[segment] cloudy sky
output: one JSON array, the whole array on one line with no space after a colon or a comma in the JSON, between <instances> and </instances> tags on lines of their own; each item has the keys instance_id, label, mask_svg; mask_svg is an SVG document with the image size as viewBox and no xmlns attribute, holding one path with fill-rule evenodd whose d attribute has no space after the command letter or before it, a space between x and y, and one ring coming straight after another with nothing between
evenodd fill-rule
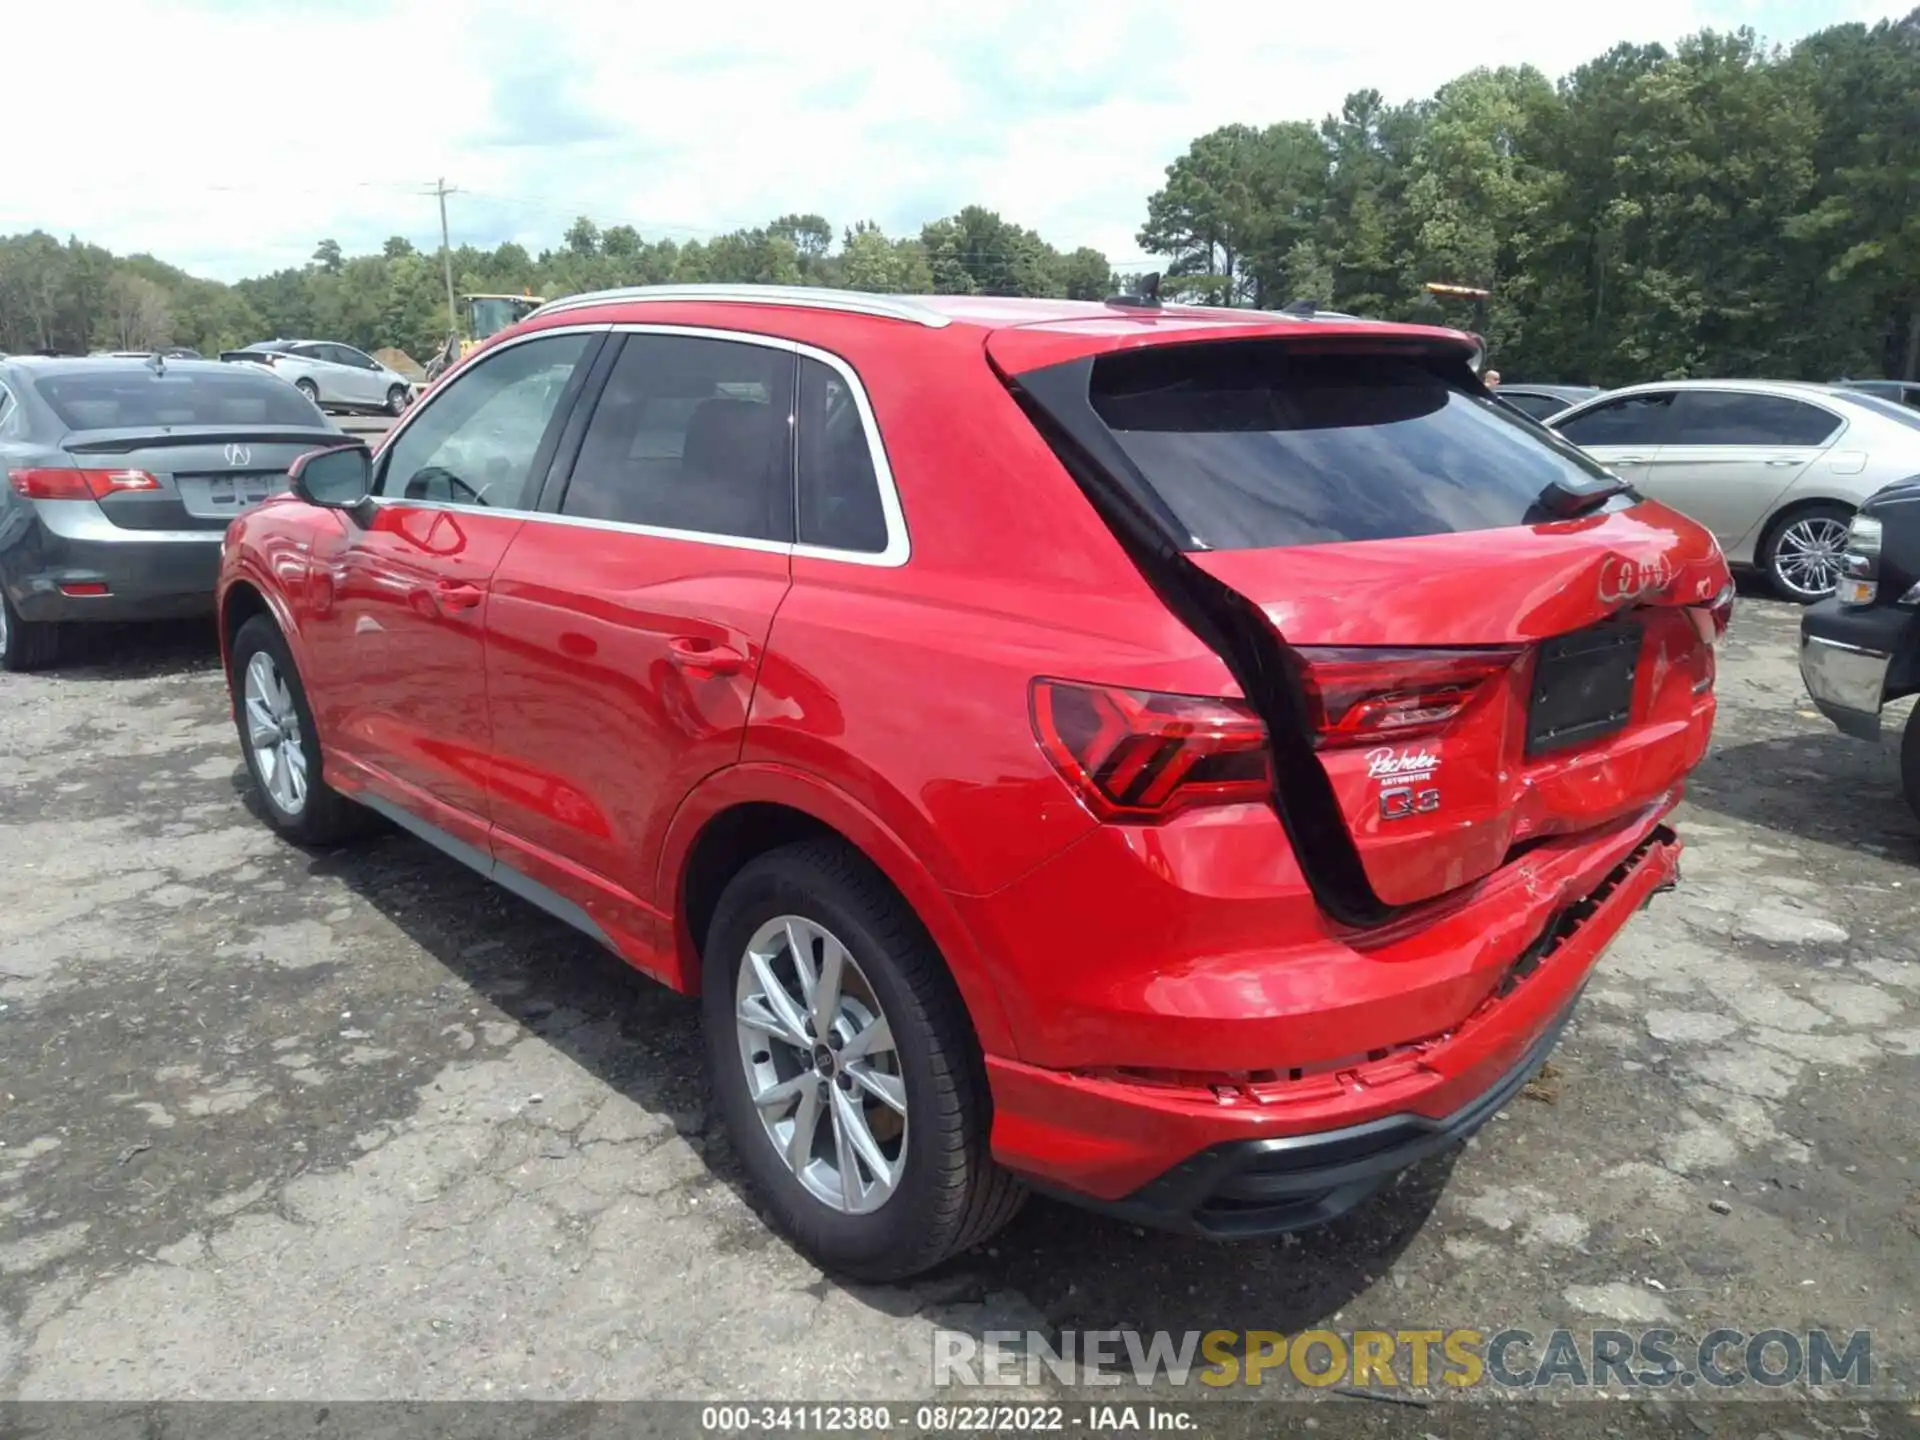
<instances>
[{"instance_id":1,"label":"cloudy sky","mask_svg":"<svg viewBox=\"0 0 1920 1440\"><path fill-rule=\"evenodd\" d=\"M977 201L1065 246L1095 244L1121 265L1139 257L1133 234L1168 162L1195 136L1222 123L1320 118L1353 89L1374 86L1394 100L1423 94L1472 65L1529 62L1556 76L1622 39L1669 41L1692 29L1747 24L1782 42L1839 20L1877 20L1908 8L1859 0L1615 0L1603 6L1434 5L1423 0L1213 0L1181 13L1169 0L861 0L643 4L632 0L66 0L13 14L4 92L14 123L0 195L0 234L40 226L227 279L305 260L322 236L361 250L394 233L437 245L436 176L461 189L449 202L454 243L551 245L577 213L681 239L763 222L785 211L823 212L837 227L867 217L895 233Z\"/></svg>"}]
</instances>

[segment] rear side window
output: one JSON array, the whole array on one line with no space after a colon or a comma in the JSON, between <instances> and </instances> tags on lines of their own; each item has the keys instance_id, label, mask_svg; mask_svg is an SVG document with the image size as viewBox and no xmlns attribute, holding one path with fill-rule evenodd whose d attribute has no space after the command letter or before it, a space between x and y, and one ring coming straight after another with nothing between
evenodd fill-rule
<instances>
[{"instance_id":1,"label":"rear side window","mask_svg":"<svg viewBox=\"0 0 1920 1440\"><path fill-rule=\"evenodd\" d=\"M1537 503L1556 486L1586 489L1606 479L1604 471L1491 399L1464 391L1416 359L1388 354L1303 353L1275 345L1215 344L1130 351L1101 357L1093 370L1091 404L1160 497L1203 549L1242 549L1381 539L1497 528L1537 522Z\"/></svg>"},{"instance_id":2,"label":"rear side window","mask_svg":"<svg viewBox=\"0 0 1920 1440\"><path fill-rule=\"evenodd\" d=\"M241 368L169 369L158 375L144 363L132 362L115 368L37 376L35 387L65 426L74 430L210 425L275 425L318 428L328 423L298 390L273 376Z\"/></svg>"},{"instance_id":3,"label":"rear side window","mask_svg":"<svg viewBox=\"0 0 1920 1440\"><path fill-rule=\"evenodd\" d=\"M562 502L563 515L728 537L784 542L792 539L794 526L791 445L795 356L789 351L744 343L669 335L629 334L595 407Z\"/></svg>"},{"instance_id":4,"label":"rear side window","mask_svg":"<svg viewBox=\"0 0 1920 1440\"><path fill-rule=\"evenodd\" d=\"M799 540L802 544L858 553L882 553L887 545L886 524L868 432L849 382L832 367L808 357L801 357L799 381Z\"/></svg>"},{"instance_id":5,"label":"rear side window","mask_svg":"<svg viewBox=\"0 0 1920 1440\"><path fill-rule=\"evenodd\" d=\"M1663 442L1675 397L1673 391L1628 396L1599 405L1555 427L1566 440L1581 447L1622 446L1654 446Z\"/></svg>"},{"instance_id":6,"label":"rear side window","mask_svg":"<svg viewBox=\"0 0 1920 1440\"><path fill-rule=\"evenodd\" d=\"M1768 446L1815 446L1823 444L1842 427L1839 418L1816 406L1775 395L1733 391L1688 390L1680 392L1673 409L1673 422L1665 443L1683 445Z\"/></svg>"}]
</instances>

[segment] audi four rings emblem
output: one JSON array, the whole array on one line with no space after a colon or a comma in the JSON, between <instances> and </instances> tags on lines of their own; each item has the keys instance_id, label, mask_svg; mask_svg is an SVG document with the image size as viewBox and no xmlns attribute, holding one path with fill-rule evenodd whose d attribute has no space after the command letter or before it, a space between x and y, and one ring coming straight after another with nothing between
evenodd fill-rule
<instances>
[{"instance_id":1,"label":"audi four rings emblem","mask_svg":"<svg viewBox=\"0 0 1920 1440\"><path fill-rule=\"evenodd\" d=\"M230 467L239 467L248 465L251 460L250 446L235 443L225 446L225 457Z\"/></svg>"}]
</instances>

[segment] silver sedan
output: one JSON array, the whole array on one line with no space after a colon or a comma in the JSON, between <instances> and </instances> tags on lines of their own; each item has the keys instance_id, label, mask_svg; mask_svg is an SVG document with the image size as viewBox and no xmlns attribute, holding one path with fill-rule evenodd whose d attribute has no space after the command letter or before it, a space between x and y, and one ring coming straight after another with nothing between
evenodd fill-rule
<instances>
[{"instance_id":1,"label":"silver sedan","mask_svg":"<svg viewBox=\"0 0 1920 1440\"><path fill-rule=\"evenodd\" d=\"M1891 482L1920 474L1920 413L1860 391L1795 382L1688 380L1642 384L1611 391L1556 414L1544 422L1651 499L1660 500L1705 525L1714 533L1731 564L1763 573L1781 596L1806 603L1831 595L1839 580L1851 515L1866 498Z\"/></svg>"}]
</instances>

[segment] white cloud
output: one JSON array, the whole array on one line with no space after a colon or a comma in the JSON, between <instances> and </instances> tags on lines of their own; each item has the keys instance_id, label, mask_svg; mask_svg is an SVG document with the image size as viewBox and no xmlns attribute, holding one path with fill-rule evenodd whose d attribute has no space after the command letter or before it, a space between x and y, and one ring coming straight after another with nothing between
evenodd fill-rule
<instances>
[{"instance_id":1,"label":"white cloud","mask_svg":"<svg viewBox=\"0 0 1920 1440\"><path fill-rule=\"evenodd\" d=\"M1320 118L1357 87L1407 99L1477 64L1531 63L1556 76L1621 40L1669 40L1700 26L1749 23L1783 41L1821 24L1895 14L1894 7L1854 0L1630 0L1551 13L1508 3L1450 11L1414 0L1325 7L1240 0L1185 11L1144 0L974 0L966 6L853 0L825 6L758 0L665 8L618 0L549 4L436 0L223 0L74 0L36 15L28 40L42 63L9 65L6 90L16 124L0 201L0 232L40 226L228 278L305 260L323 235L358 250L396 233L436 244L437 211L427 190L440 174L465 191L450 202L456 242L552 244L573 214L679 235L759 223L787 210L818 211L838 225L872 217L898 230L977 201L1065 246L1095 244L1122 262L1164 167L1195 136L1224 123Z\"/></svg>"}]
</instances>

